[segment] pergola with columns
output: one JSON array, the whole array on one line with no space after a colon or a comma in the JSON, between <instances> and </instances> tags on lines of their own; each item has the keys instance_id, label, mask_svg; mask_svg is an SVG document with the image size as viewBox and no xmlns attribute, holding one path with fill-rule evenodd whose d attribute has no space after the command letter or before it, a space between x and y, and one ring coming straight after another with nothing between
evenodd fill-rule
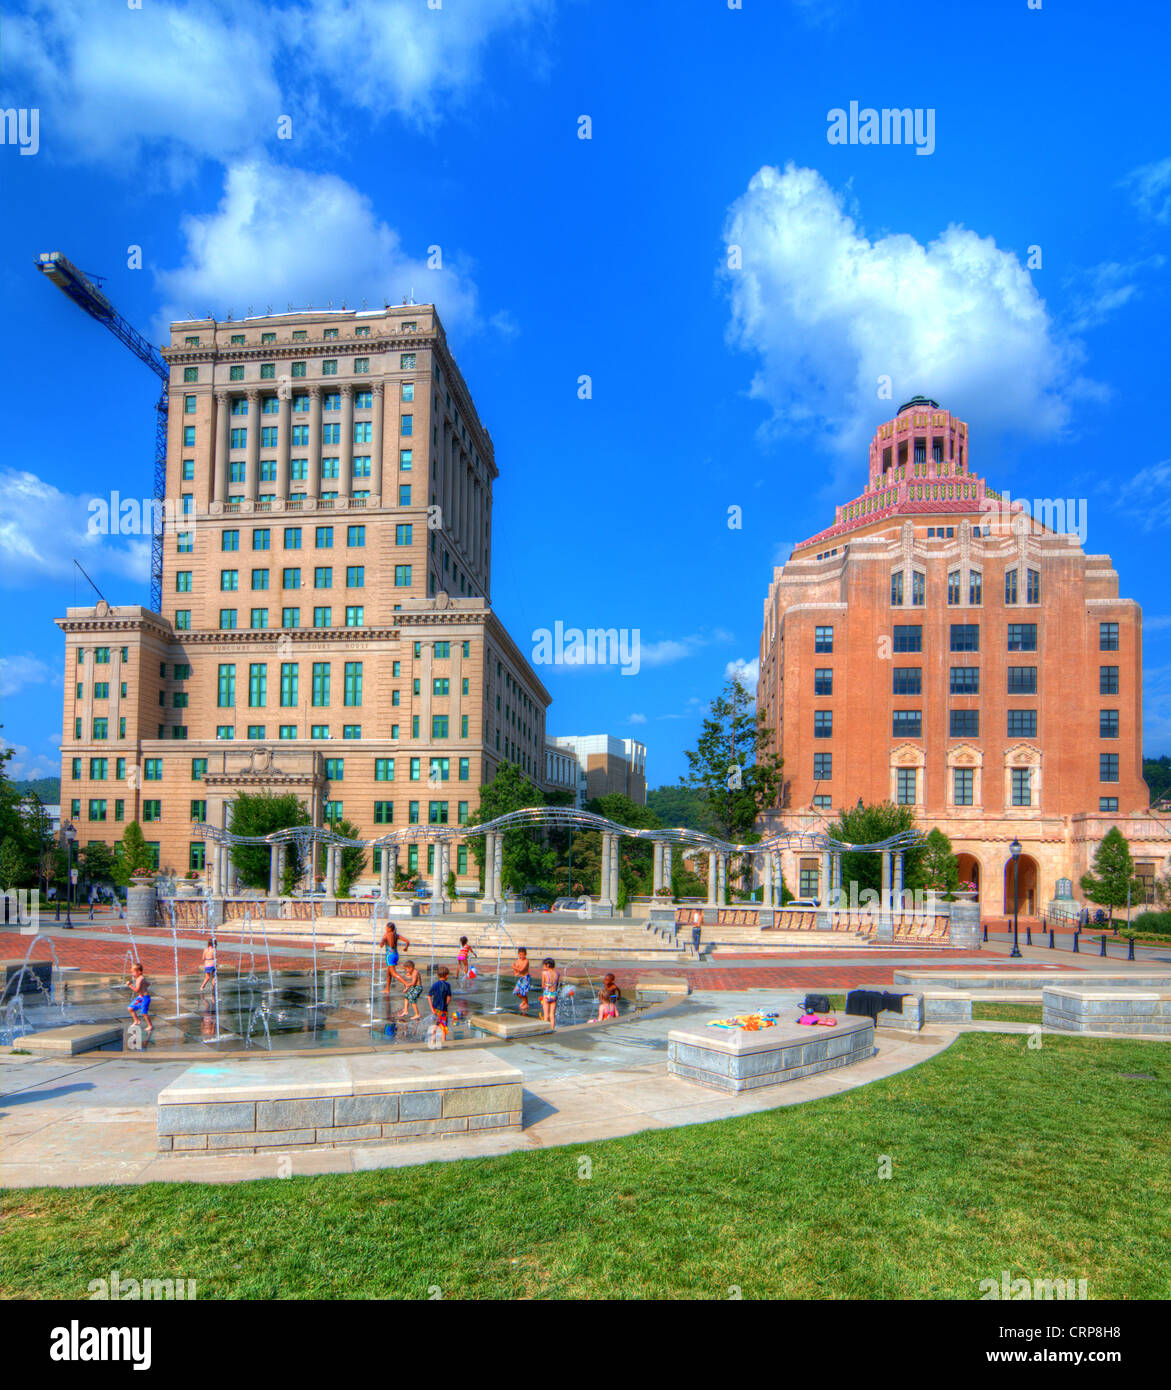
<instances>
[{"instance_id":1,"label":"pergola with columns","mask_svg":"<svg viewBox=\"0 0 1171 1390\"><path fill-rule=\"evenodd\" d=\"M380 887L383 900L392 895L400 848L411 843L433 843L431 882L433 905L445 902L452 843L483 836L484 890L481 901L485 911L497 912L504 903L502 876L504 834L512 830L569 829L601 834L600 912L614 911L618 902L619 848L622 838L653 844L653 892L671 886L674 851L707 856L707 906L714 907L726 902L729 860L736 855L747 859L761 880L763 909L780 908L781 852L791 850L820 855L820 907L832 913L842 894L842 856L848 853L876 853L882 856L880 911L888 915L902 900L905 853L923 841L919 830L907 830L874 844L848 844L821 832L780 832L753 844L730 843L691 828L659 829L627 827L596 814L574 808L545 806L520 809L476 825L405 827L373 839L350 839L324 826L292 826L263 836L242 836L203 822L194 827L198 837L212 844L211 896L227 897L230 850L237 845L267 846L271 849L269 897L279 897L290 844L296 847L303 865L313 866L318 846L326 847L326 896L335 898L344 848L380 849Z\"/></svg>"}]
</instances>

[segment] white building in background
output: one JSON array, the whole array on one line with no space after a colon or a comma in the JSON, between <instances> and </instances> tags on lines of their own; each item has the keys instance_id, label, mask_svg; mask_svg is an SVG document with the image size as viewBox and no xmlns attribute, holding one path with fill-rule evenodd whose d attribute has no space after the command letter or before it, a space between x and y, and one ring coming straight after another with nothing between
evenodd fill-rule
<instances>
[{"instance_id":1,"label":"white building in background","mask_svg":"<svg viewBox=\"0 0 1171 1390\"><path fill-rule=\"evenodd\" d=\"M547 742L547 768L549 754L568 753L576 762L578 770L577 806L606 794L621 793L637 803L645 805L647 792L646 773L646 746L637 741L600 734L585 736L566 736L554 738Z\"/></svg>"}]
</instances>

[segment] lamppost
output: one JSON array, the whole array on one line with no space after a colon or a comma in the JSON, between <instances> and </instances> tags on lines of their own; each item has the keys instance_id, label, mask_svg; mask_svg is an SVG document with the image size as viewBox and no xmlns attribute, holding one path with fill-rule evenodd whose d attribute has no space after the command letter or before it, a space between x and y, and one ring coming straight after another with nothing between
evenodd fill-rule
<instances>
[{"instance_id":1,"label":"lamppost","mask_svg":"<svg viewBox=\"0 0 1171 1390\"><path fill-rule=\"evenodd\" d=\"M66 845L68 858L67 863L67 886L66 927L72 927L71 910L73 899L73 873L72 860L73 846L77 838L77 834L73 822L67 821L62 828L61 835Z\"/></svg>"},{"instance_id":2,"label":"lamppost","mask_svg":"<svg viewBox=\"0 0 1171 1390\"><path fill-rule=\"evenodd\" d=\"M1009 958L1020 958L1022 954L1019 949L1018 930L1019 895L1019 857L1023 848L1018 839L1014 838L1010 846L1010 853L1014 870L1014 902L1013 925L1013 947Z\"/></svg>"}]
</instances>

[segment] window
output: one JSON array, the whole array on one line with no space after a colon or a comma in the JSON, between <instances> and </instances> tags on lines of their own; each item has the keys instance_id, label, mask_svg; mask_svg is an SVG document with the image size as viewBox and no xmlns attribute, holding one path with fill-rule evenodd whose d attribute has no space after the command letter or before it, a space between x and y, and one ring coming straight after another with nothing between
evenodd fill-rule
<instances>
[{"instance_id":1,"label":"window","mask_svg":"<svg viewBox=\"0 0 1171 1390\"><path fill-rule=\"evenodd\" d=\"M1018 572L1014 569L1005 571L1005 605L1015 605L1018 601Z\"/></svg>"},{"instance_id":2,"label":"window","mask_svg":"<svg viewBox=\"0 0 1171 1390\"><path fill-rule=\"evenodd\" d=\"M332 548L333 544L333 526L318 526L315 531L315 544L316 548Z\"/></svg>"},{"instance_id":3,"label":"window","mask_svg":"<svg viewBox=\"0 0 1171 1390\"><path fill-rule=\"evenodd\" d=\"M399 489L399 506L407 506L411 505L411 486L408 484L400 484Z\"/></svg>"},{"instance_id":4,"label":"window","mask_svg":"<svg viewBox=\"0 0 1171 1390\"><path fill-rule=\"evenodd\" d=\"M955 606L960 604L961 596L960 571L949 571L947 582L947 602L949 606Z\"/></svg>"},{"instance_id":5,"label":"window","mask_svg":"<svg viewBox=\"0 0 1171 1390\"><path fill-rule=\"evenodd\" d=\"M161 801L156 799L150 799L142 801L142 820L144 823L151 822L157 822L161 820Z\"/></svg>"},{"instance_id":6,"label":"window","mask_svg":"<svg viewBox=\"0 0 1171 1390\"><path fill-rule=\"evenodd\" d=\"M286 527L284 530L284 545L285 549L300 549L302 542L302 533L300 527Z\"/></svg>"},{"instance_id":7,"label":"window","mask_svg":"<svg viewBox=\"0 0 1171 1390\"><path fill-rule=\"evenodd\" d=\"M814 711L814 738L827 738L832 737L833 729L833 716L832 711Z\"/></svg>"},{"instance_id":8,"label":"window","mask_svg":"<svg viewBox=\"0 0 1171 1390\"><path fill-rule=\"evenodd\" d=\"M979 626L975 624L951 624L950 629L950 651L955 652L979 652Z\"/></svg>"},{"instance_id":9,"label":"window","mask_svg":"<svg viewBox=\"0 0 1171 1390\"><path fill-rule=\"evenodd\" d=\"M178 571L176 574L176 592L192 592L192 571Z\"/></svg>"},{"instance_id":10,"label":"window","mask_svg":"<svg viewBox=\"0 0 1171 1390\"><path fill-rule=\"evenodd\" d=\"M898 652L913 653L922 652L922 625L901 625L895 624L893 630L893 651Z\"/></svg>"},{"instance_id":11,"label":"window","mask_svg":"<svg viewBox=\"0 0 1171 1390\"><path fill-rule=\"evenodd\" d=\"M1099 797L1099 812L1117 812L1119 808L1119 802L1117 797Z\"/></svg>"},{"instance_id":12,"label":"window","mask_svg":"<svg viewBox=\"0 0 1171 1390\"><path fill-rule=\"evenodd\" d=\"M1035 694L1037 690L1037 666L1009 666L1007 672L1007 693L1011 695L1022 695Z\"/></svg>"},{"instance_id":13,"label":"window","mask_svg":"<svg viewBox=\"0 0 1171 1390\"><path fill-rule=\"evenodd\" d=\"M832 753L814 753L813 758L813 776L816 781L832 780Z\"/></svg>"},{"instance_id":14,"label":"window","mask_svg":"<svg viewBox=\"0 0 1171 1390\"><path fill-rule=\"evenodd\" d=\"M412 567L409 565L396 565L394 569L394 582L396 587L410 587L412 582Z\"/></svg>"},{"instance_id":15,"label":"window","mask_svg":"<svg viewBox=\"0 0 1171 1390\"><path fill-rule=\"evenodd\" d=\"M898 769L896 777L896 802L900 805L916 805L917 768L909 769Z\"/></svg>"},{"instance_id":16,"label":"window","mask_svg":"<svg viewBox=\"0 0 1171 1390\"><path fill-rule=\"evenodd\" d=\"M448 696L450 693L450 679L446 677L438 678L433 678L433 695L438 696Z\"/></svg>"},{"instance_id":17,"label":"window","mask_svg":"<svg viewBox=\"0 0 1171 1390\"><path fill-rule=\"evenodd\" d=\"M157 781L162 780L162 760L158 758L148 758L143 761L144 780L153 780Z\"/></svg>"},{"instance_id":18,"label":"window","mask_svg":"<svg viewBox=\"0 0 1171 1390\"><path fill-rule=\"evenodd\" d=\"M1100 666L1099 693L1103 695L1119 695L1119 666Z\"/></svg>"},{"instance_id":19,"label":"window","mask_svg":"<svg viewBox=\"0 0 1171 1390\"><path fill-rule=\"evenodd\" d=\"M346 587L364 587L364 566L348 566L346 570Z\"/></svg>"},{"instance_id":20,"label":"window","mask_svg":"<svg viewBox=\"0 0 1171 1390\"><path fill-rule=\"evenodd\" d=\"M298 689L299 667L297 663L283 662L280 669L280 706L285 707L295 707L298 702Z\"/></svg>"},{"instance_id":21,"label":"window","mask_svg":"<svg viewBox=\"0 0 1171 1390\"><path fill-rule=\"evenodd\" d=\"M833 692L833 668L820 668L815 670L814 683L814 694L820 696L830 696ZM467 681L465 677L463 694L468 694Z\"/></svg>"},{"instance_id":22,"label":"window","mask_svg":"<svg viewBox=\"0 0 1171 1390\"><path fill-rule=\"evenodd\" d=\"M892 717L892 736L896 738L921 738L922 711L918 710L894 710Z\"/></svg>"},{"instance_id":23,"label":"window","mask_svg":"<svg viewBox=\"0 0 1171 1390\"><path fill-rule=\"evenodd\" d=\"M974 806L974 769L953 769L953 804L957 806Z\"/></svg>"},{"instance_id":24,"label":"window","mask_svg":"<svg viewBox=\"0 0 1171 1390\"><path fill-rule=\"evenodd\" d=\"M177 533L176 551L181 554L192 553L194 549L194 532L186 531Z\"/></svg>"},{"instance_id":25,"label":"window","mask_svg":"<svg viewBox=\"0 0 1171 1390\"><path fill-rule=\"evenodd\" d=\"M328 706L330 702L330 662L317 662L313 664L312 683L312 705L317 706Z\"/></svg>"},{"instance_id":26,"label":"window","mask_svg":"<svg viewBox=\"0 0 1171 1390\"><path fill-rule=\"evenodd\" d=\"M295 740L297 737L297 727L294 725L281 725L279 728L279 738L283 740Z\"/></svg>"},{"instance_id":27,"label":"window","mask_svg":"<svg viewBox=\"0 0 1171 1390\"><path fill-rule=\"evenodd\" d=\"M1028 710L1008 709L1007 714L1007 736L1012 737L1024 737L1035 738L1037 733L1037 710Z\"/></svg>"},{"instance_id":28,"label":"window","mask_svg":"<svg viewBox=\"0 0 1171 1390\"><path fill-rule=\"evenodd\" d=\"M950 672L950 693L954 695L974 695L979 693L980 679L980 672L978 667L951 667Z\"/></svg>"},{"instance_id":29,"label":"window","mask_svg":"<svg viewBox=\"0 0 1171 1390\"><path fill-rule=\"evenodd\" d=\"M431 735L432 739L448 739L449 717L445 715L433 715L431 723Z\"/></svg>"},{"instance_id":30,"label":"window","mask_svg":"<svg viewBox=\"0 0 1171 1390\"><path fill-rule=\"evenodd\" d=\"M979 710L958 710L954 709L949 711L949 738L974 738L979 736Z\"/></svg>"},{"instance_id":31,"label":"window","mask_svg":"<svg viewBox=\"0 0 1171 1390\"><path fill-rule=\"evenodd\" d=\"M395 544L401 546L410 546L413 542L413 524L397 524L395 530Z\"/></svg>"},{"instance_id":32,"label":"window","mask_svg":"<svg viewBox=\"0 0 1171 1390\"><path fill-rule=\"evenodd\" d=\"M234 630L237 626L237 609L221 609L219 617L219 628L222 630Z\"/></svg>"},{"instance_id":33,"label":"window","mask_svg":"<svg viewBox=\"0 0 1171 1390\"><path fill-rule=\"evenodd\" d=\"M217 707L233 707L235 703L235 675L236 669L234 664L220 664L218 670Z\"/></svg>"},{"instance_id":34,"label":"window","mask_svg":"<svg viewBox=\"0 0 1171 1390\"><path fill-rule=\"evenodd\" d=\"M313 626L316 628L326 628L332 626L332 611L330 607L315 607L313 611L314 615L313 620Z\"/></svg>"},{"instance_id":35,"label":"window","mask_svg":"<svg viewBox=\"0 0 1171 1390\"><path fill-rule=\"evenodd\" d=\"M1011 772L1011 805L1019 807L1030 807L1032 803L1032 770L1028 768L1013 768Z\"/></svg>"},{"instance_id":36,"label":"window","mask_svg":"<svg viewBox=\"0 0 1171 1390\"><path fill-rule=\"evenodd\" d=\"M803 859L800 864L799 875L799 895L803 898L817 899L819 893L819 874L818 863L817 859L807 860Z\"/></svg>"},{"instance_id":37,"label":"window","mask_svg":"<svg viewBox=\"0 0 1171 1390\"><path fill-rule=\"evenodd\" d=\"M238 570L222 570L220 578L220 587L221 591L236 591L238 588Z\"/></svg>"},{"instance_id":38,"label":"window","mask_svg":"<svg viewBox=\"0 0 1171 1390\"><path fill-rule=\"evenodd\" d=\"M361 662L346 662L344 670L344 705L354 707L361 706L362 701L363 668Z\"/></svg>"},{"instance_id":39,"label":"window","mask_svg":"<svg viewBox=\"0 0 1171 1390\"><path fill-rule=\"evenodd\" d=\"M815 631L815 653L829 654L833 652L833 626L816 626Z\"/></svg>"},{"instance_id":40,"label":"window","mask_svg":"<svg viewBox=\"0 0 1171 1390\"><path fill-rule=\"evenodd\" d=\"M922 669L918 667L894 667L892 673L892 693L896 695L920 695L922 690Z\"/></svg>"},{"instance_id":41,"label":"window","mask_svg":"<svg viewBox=\"0 0 1171 1390\"><path fill-rule=\"evenodd\" d=\"M904 601L903 590L903 571L896 571L891 573L890 600L892 606L902 606Z\"/></svg>"},{"instance_id":42,"label":"window","mask_svg":"<svg viewBox=\"0 0 1171 1390\"><path fill-rule=\"evenodd\" d=\"M922 572L912 571L912 606L923 606L925 602L925 576Z\"/></svg>"},{"instance_id":43,"label":"window","mask_svg":"<svg viewBox=\"0 0 1171 1390\"><path fill-rule=\"evenodd\" d=\"M202 780L207 770L208 759L205 756L200 758L193 758L191 761L191 780Z\"/></svg>"},{"instance_id":44,"label":"window","mask_svg":"<svg viewBox=\"0 0 1171 1390\"><path fill-rule=\"evenodd\" d=\"M374 820L376 824L392 824L394 816L393 802L385 801L376 801L374 804Z\"/></svg>"},{"instance_id":45,"label":"window","mask_svg":"<svg viewBox=\"0 0 1171 1390\"><path fill-rule=\"evenodd\" d=\"M266 705L267 695L267 666L263 663L252 663L249 667L249 694L248 703L250 707L262 707Z\"/></svg>"},{"instance_id":46,"label":"window","mask_svg":"<svg viewBox=\"0 0 1171 1390\"><path fill-rule=\"evenodd\" d=\"M1009 623L1007 631L1007 651L1027 651L1031 652L1037 650L1037 624L1013 624Z\"/></svg>"},{"instance_id":47,"label":"window","mask_svg":"<svg viewBox=\"0 0 1171 1390\"><path fill-rule=\"evenodd\" d=\"M1026 604L1040 604L1041 579L1040 572L1029 568L1026 572Z\"/></svg>"},{"instance_id":48,"label":"window","mask_svg":"<svg viewBox=\"0 0 1171 1390\"><path fill-rule=\"evenodd\" d=\"M332 825L343 819L343 806L342 802L334 800L330 800L323 803L323 819L326 824Z\"/></svg>"},{"instance_id":49,"label":"window","mask_svg":"<svg viewBox=\"0 0 1171 1390\"><path fill-rule=\"evenodd\" d=\"M1115 622L1101 622L1100 627L1100 651L1120 651L1119 640L1119 624Z\"/></svg>"},{"instance_id":50,"label":"window","mask_svg":"<svg viewBox=\"0 0 1171 1390\"><path fill-rule=\"evenodd\" d=\"M183 370L183 382L186 384L198 382L198 367L185 367Z\"/></svg>"},{"instance_id":51,"label":"window","mask_svg":"<svg viewBox=\"0 0 1171 1390\"><path fill-rule=\"evenodd\" d=\"M1099 713L1099 737L1115 739L1119 737L1119 711L1114 709L1101 709Z\"/></svg>"},{"instance_id":52,"label":"window","mask_svg":"<svg viewBox=\"0 0 1171 1390\"><path fill-rule=\"evenodd\" d=\"M221 534L221 551L239 551L239 536L240 534L238 530L224 530Z\"/></svg>"},{"instance_id":53,"label":"window","mask_svg":"<svg viewBox=\"0 0 1171 1390\"><path fill-rule=\"evenodd\" d=\"M300 627L299 618L299 608L282 608L282 627L286 629L294 629Z\"/></svg>"},{"instance_id":54,"label":"window","mask_svg":"<svg viewBox=\"0 0 1171 1390\"><path fill-rule=\"evenodd\" d=\"M220 740L234 740L234 726L217 726L216 738Z\"/></svg>"},{"instance_id":55,"label":"window","mask_svg":"<svg viewBox=\"0 0 1171 1390\"><path fill-rule=\"evenodd\" d=\"M359 605L348 605L345 609L345 627L360 627L364 625L364 607Z\"/></svg>"},{"instance_id":56,"label":"window","mask_svg":"<svg viewBox=\"0 0 1171 1390\"><path fill-rule=\"evenodd\" d=\"M441 641L433 643L433 656L437 659L450 659L450 642L446 641Z\"/></svg>"},{"instance_id":57,"label":"window","mask_svg":"<svg viewBox=\"0 0 1171 1390\"><path fill-rule=\"evenodd\" d=\"M314 587L319 589L332 587L332 567L316 567L314 571Z\"/></svg>"},{"instance_id":58,"label":"window","mask_svg":"<svg viewBox=\"0 0 1171 1390\"><path fill-rule=\"evenodd\" d=\"M310 737L316 740L328 740L330 737L330 730L328 725L312 725Z\"/></svg>"},{"instance_id":59,"label":"window","mask_svg":"<svg viewBox=\"0 0 1171 1390\"><path fill-rule=\"evenodd\" d=\"M430 761L429 770L429 782L447 781L450 779L450 758L432 757Z\"/></svg>"},{"instance_id":60,"label":"window","mask_svg":"<svg viewBox=\"0 0 1171 1390\"><path fill-rule=\"evenodd\" d=\"M107 817L107 801L103 799L90 799L87 818L92 821L105 821ZM147 812L147 808L159 804L155 802L143 802L143 820L153 819Z\"/></svg>"},{"instance_id":61,"label":"window","mask_svg":"<svg viewBox=\"0 0 1171 1390\"><path fill-rule=\"evenodd\" d=\"M344 759L338 758L327 758L324 763L326 779L332 782L343 780L344 774Z\"/></svg>"},{"instance_id":62,"label":"window","mask_svg":"<svg viewBox=\"0 0 1171 1390\"><path fill-rule=\"evenodd\" d=\"M400 471L413 471L413 449L400 449Z\"/></svg>"},{"instance_id":63,"label":"window","mask_svg":"<svg viewBox=\"0 0 1171 1390\"><path fill-rule=\"evenodd\" d=\"M430 801L429 806L428 823L432 825L448 824L448 809L449 803L445 801Z\"/></svg>"},{"instance_id":64,"label":"window","mask_svg":"<svg viewBox=\"0 0 1171 1390\"><path fill-rule=\"evenodd\" d=\"M296 567L282 569L282 589L299 589L301 582L301 573L300 568Z\"/></svg>"},{"instance_id":65,"label":"window","mask_svg":"<svg viewBox=\"0 0 1171 1390\"><path fill-rule=\"evenodd\" d=\"M108 768L108 758L90 758L89 775L91 780L106 780ZM74 774L75 778L80 778L80 759L72 759L75 770ZM160 770L158 776L155 780L161 780L161 760L150 760L155 762Z\"/></svg>"},{"instance_id":66,"label":"window","mask_svg":"<svg viewBox=\"0 0 1171 1390\"><path fill-rule=\"evenodd\" d=\"M818 810L829 811L832 807L832 796L819 794L812 797L812 804L814 808Z\"/></svg>"}]
</instances>

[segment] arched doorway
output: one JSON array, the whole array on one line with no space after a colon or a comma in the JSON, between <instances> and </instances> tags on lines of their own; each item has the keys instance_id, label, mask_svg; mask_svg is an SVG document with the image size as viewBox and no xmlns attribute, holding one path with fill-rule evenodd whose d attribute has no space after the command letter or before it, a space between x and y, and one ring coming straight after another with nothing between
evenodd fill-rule
<instances>
[{"instance_id":1,"label":"arched doorway","mask_svg":"<svg viewBox=\"0 0 1171 1390\"><path fill-rule=\"evenodd\" d=\"M1018 861L1019 887L1019 915L1024 916L1036 916L1038 865L1030 855L1021 854ZM1005 864L1004 879L1004 915L1011 917L1014 909L1014 874L1013 861L1010 856Z\"/></svg>"},{"instance_id":2,"label":"arched doorway","mask_svg":"<svg viewBox=\"0 0 1171 1390\"><path fill-rule=\"evenodd\" d=\"M972 853L960 852L957 856L958 879L962 883L969 882L975 885L977 897L980 898L981 876L979 860Z\"/></svg>"}]
</instances>

